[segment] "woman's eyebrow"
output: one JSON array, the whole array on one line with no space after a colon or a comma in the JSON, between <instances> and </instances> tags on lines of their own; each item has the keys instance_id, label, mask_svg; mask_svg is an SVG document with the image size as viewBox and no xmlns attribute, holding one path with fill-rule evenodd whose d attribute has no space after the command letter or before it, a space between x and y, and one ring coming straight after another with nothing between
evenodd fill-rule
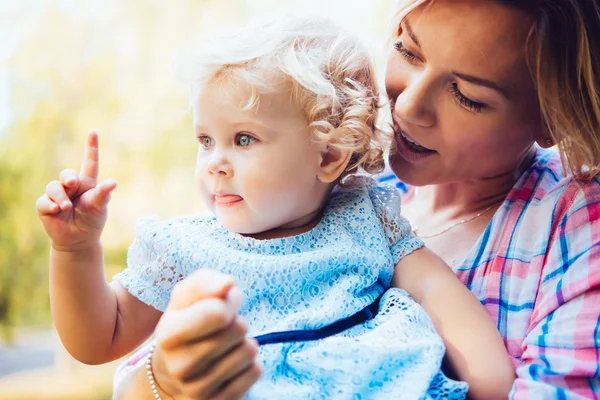
<instances>
[{"instance_id":1,"label":"woman's eyebrow","mask_svg":"<svg viewBox=\"0 0 600 400\"><path fill-rule=\"evenodd\" d=\"M500 93L504 97L508 99L508 93L502 86L495 82L487 79L477 77L470 75L465 74L454 71L451 73L456 77L465 81L478 85L487 87L496 91Z\"/></svg>"},{"instance_id":2,"label":"woman's eyebrow","mask_svg":"<svg viewBox=\"0 0 600 400\"><path fill-rule=\"evenodd\" d=\"M452 71L452 75L460 79L471 83L489 88L497 92L507 99L510 97L508 91L499 84L491 80L480 78L475 76L462 73L456 71ZM401 28L405 31L418 48L421 48L421 45L408 20L404 20L401 24Z\"/></svg>"},{"instance_id":3,"label":"woman's eyebrow","mask_svg":"<svg viewBox=\"0 0 600 400\"><path fill-rule=\"evenodd\" d=\"M416 46L420 48L421 46L419 41L407 20L405 20L404 22L403 20L404 28L404 29L415 44Z\"/></svg>"}]
</instances>

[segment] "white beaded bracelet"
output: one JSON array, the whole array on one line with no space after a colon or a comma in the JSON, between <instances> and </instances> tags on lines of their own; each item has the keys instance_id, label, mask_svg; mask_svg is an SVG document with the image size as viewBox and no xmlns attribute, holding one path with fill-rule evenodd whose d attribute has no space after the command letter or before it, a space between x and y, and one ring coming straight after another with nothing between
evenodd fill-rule
<instances>
[{"instance_id":1,"label":"white beaded bracelet","mask_svg":"<svg viewBox=\"0 0 600 400\"><path fill-rule=\"evenodd\" d=\"M152 358L156 345L154 342L150 347L146 360L146 367L148 379L155 398L157 400L163 400L159 393L154 377L152 369Z\"/></svg>"}]
</instances>

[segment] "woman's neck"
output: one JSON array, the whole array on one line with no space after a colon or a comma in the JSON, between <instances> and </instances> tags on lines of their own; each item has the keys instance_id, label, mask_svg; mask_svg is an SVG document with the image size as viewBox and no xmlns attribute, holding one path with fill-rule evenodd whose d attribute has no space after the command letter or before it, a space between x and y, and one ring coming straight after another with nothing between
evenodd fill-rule
<instances>
[{"instance_id":1,"label":"woman's neck","mask_svg":"<svg viewBox=\"0 0 600 400\"><path fill-rule=\"evenodd\" d=\"M535 158L537 147L533 145L517 168L497 176L488 178L433 185L415 188L412 194L411 208L418 206L418 214L425 215L443 215L443 219L448 220L457 219L480 212L503 201L523 173L532 163Z\"/></svg>"}]
</instances>

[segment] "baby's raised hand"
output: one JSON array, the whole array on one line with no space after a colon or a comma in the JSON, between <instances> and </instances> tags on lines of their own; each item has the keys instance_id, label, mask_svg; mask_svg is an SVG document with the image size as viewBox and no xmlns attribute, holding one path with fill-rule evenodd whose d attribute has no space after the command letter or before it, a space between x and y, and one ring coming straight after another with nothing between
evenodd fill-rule
<instances>
[{"instance_id":1,"label":"baby's raised hand","mask_svg":"<svg viewBox=\"0 0 600 400\"><path fill-rule=\"evenodd\" d=\"M100 183L97 182L99 167L98 135L94 132L89 132L83 160L79 175L73 169L66 169L61 172L58 180L51 181L46 187L46 193L37 199L36 205L39 217L42 222L55 250L68 251L78 251L98 242L107 218L107 206L111 193L118 184L113 180L106 180Z\"/></svg>"}]
</instances>

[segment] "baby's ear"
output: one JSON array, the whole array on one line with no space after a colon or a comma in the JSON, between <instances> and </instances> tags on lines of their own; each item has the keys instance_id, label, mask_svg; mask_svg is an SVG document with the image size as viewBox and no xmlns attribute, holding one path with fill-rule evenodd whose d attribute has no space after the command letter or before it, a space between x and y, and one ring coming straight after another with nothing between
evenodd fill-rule
<instances>
[{"instance_id":1,"label":"baby's ear","mask_svg":"<svg viewBox=\"0 0 600 400\"><path fill-rule=\"evenodd\" d=\"M337 180L346 169L353 153L348 150L342 150L334 146L328 145L326 149L322 154L319 168L318 177L319 180L324 183L331 183Z\"/></svg>"}]
</instances>

